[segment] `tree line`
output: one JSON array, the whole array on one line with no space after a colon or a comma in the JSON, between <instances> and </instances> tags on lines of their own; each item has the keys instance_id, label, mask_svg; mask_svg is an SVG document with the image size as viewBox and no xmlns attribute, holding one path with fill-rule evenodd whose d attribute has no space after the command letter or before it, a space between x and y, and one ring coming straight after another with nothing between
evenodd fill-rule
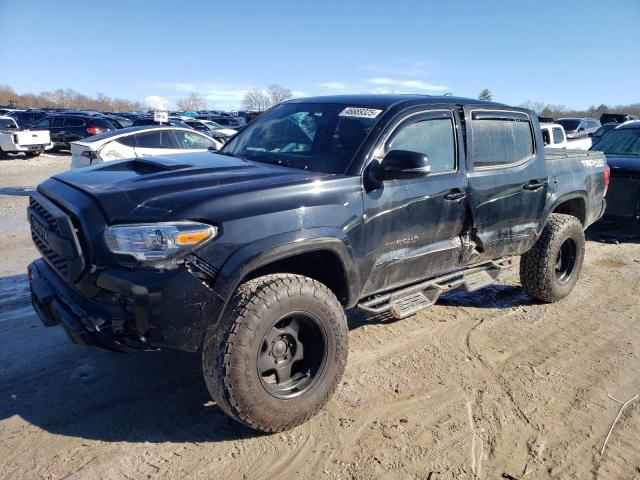
<instances>
[{"instance_id":1,"label":"tree line","mask_svg":"<svg viewBox=\"0 0 640 480\"><path fill-rule=\"evenodd\" d=\"M6 85L0 85L0 105L24 108L64 108L84 110L92 110L126 112L143 109L143 103L120 98L112 98L102 93L98 93L95 97L92 97L82 94L71 89L58 89L54 91L47 91L36 94L29 93L25 94L17 94L14 89Z\"/></svg>"},{"instance_id":2,"label":"tree line","mask_svg":"<svg viewBox=\"0 0 640 480\"><path fill-rule=\"evenodd\" d=\"M571 109L563 105L555 105L537 101L529 100L518 106L534 111L540 116L557 118L566 117L593 117L597 118L604 113L620 113L640 116L640 103L624 105L608 105L604 104L596 105L592 105L586 109L581 110ZM489 89L485 88L479 93L478 97L480 100L493 101L493 95Z\"/></svg>"}]
</instances>

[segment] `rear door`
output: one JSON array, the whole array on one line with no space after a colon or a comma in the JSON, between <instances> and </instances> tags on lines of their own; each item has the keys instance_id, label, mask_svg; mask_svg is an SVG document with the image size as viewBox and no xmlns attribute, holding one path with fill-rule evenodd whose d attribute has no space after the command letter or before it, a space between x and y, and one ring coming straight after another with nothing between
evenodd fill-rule
<instances>
[{"instance_id":1,"label":"rear door","mask_svg":"<svg viewBox=\"0 0 640 480\"><path fill-rule=\"evenodd\" d=\"M459 147L461 140L457 111L446 109L429 109L407 112L394 124L376 149L376 159L382 159L390 150L408 150L426 154L431 164L431 173L425 178L387 181L372 189L366 189L364 196L365 242L370 273L363 290L365 295L451 271L458 267L461 245L460 236L464 222L466 181L464 171L464 153Z\"/></svg>"},{"instance_id":2,"label":"rear door","mask_svg":"<svg viewBox=\"0 0 640 480\"><path fill-rule=\"evenodd\" d=\"M543 148L537 149L537 145L542 145L540 136L533 128L538 126L525 111L488 109L484 107L465 107L465 114L467 137L468 178L474 242L481 255L468 259L474 261L524 253L533 245L541 228L548 181Z\"/></svg>"},{"instance_id":3,"label":"rear door","mask_svg":"<svg viewBox=\"0 0 640 480\"><path fill-rule=\"evenodd\" d=\"M172 131L170 130L156 130L148 132L135 135L137 144L138 145L134 148L136 157L150 156L174 153L178 151L178 146Z\"/></svg>"}]
</instances>

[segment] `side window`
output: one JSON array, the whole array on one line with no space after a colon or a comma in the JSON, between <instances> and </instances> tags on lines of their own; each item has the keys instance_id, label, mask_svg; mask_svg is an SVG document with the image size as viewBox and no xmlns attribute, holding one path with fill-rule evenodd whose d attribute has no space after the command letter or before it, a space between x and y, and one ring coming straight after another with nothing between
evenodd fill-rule
<instances>
[{"instance_id":1,"label":"side window","mask_svg":"<svg viewBox=\"0 0 640 480\"><path fill-rule=\"evenodd\" d=\"M554 143L557 144L564 142L565 138L562 129L558 128L553 128L553 135Z\"/></svg>"},{"instance_id":2,"label":"side window","mask_svg":"<svg viewBox=\"0 0 640 480\"><path fill-rule=\"evenodd\" d=\"M132 135L131 136L123 137L116 140L116 142L129 147L134 147L138 146L137 137L138 136Z\"/></svg>"},{"instance_id":3,"label":"side window","mask_svg":"<svg viewBox=\"0 0 640 480\"><path fill-rule=\"evenodd\" d=\"M40 128L46 128L51 126L51 119L49 118L45 118L35 123L34 126Z\"/></svg>"},{"instance_id":4,"label":"side window","mask_svg":"<svg viewBox=\"0 0 640 480\"><path fill-rule=\"evenodd\" d=\"M548 129L542 129L541 132L542 132L543 142L545 146L550 144L551 143L549 131ZM554 136L554 141L555 139L555 134Z\"/></svg>"},{"instance_id":5,"label":"side window","mask_svg":"<svg viewBox=\"0 0 640 480\"><path fill-rule=\"evenodd\" d=\"M136 135L136 139L138 144L137 146L141 148L168 149L178 148L173 137L172 132L162 130L164 131L157 131Z\"/></svg>"},{"instance_id":6,"label":"side window","mask_svg":"<svg viewBox=\"0 0 640 480\"><path fill-rule=\"evenodd\" d=\"M79 118L67 117L64 125L68 127L81 127L86 125L86 123L84 119Z\"/></svg>"},{"instance_id":7,"label":"side window","mask_svg":"<svg viewBox=\"0 0 640 480\"><path fill-rule=\"evenodd\" d=\"M65 117L55 117L52 119L51 126L54 127L63 127L65 124Z\"/></svg>"},{"instance_id":8,"label":"side window","mask_svg":"<svg viewBox=\"0 0 640 480\"><path fill-rule=\"evenodd\" d=\"M534 144L531 124L528 115L519 112L477 111L472 113L472 137L474 157L474 164L476 168L486 168L507 166L521 162L534 154Z\"/></svg>"},{"instance_id":9,"label":"side window","mask_svg":"<svg viewBox=\"0 0 640 480\"><path fill-rule=\"evenodd\" d=\"M188 149L207 149L215 146L213 142L209 139L199 134L194 132L182 131L175 131L174 133L178 142L179 148Z\"/></svg>"},{"instance_id":10,"label":"side window","mask_svg":"<svg viewBox=\"0 0 640 480\"><path fill-rule=\"evenodd\" d=\"M437 173L450 172L456 169L455 135L453 118L450 114L443 118L424 118L413 121L401 126L387 143L385 147L385 154L392 150L405 150L425 154L431 166L431 173Z\"/></svg>"}]
</instances>

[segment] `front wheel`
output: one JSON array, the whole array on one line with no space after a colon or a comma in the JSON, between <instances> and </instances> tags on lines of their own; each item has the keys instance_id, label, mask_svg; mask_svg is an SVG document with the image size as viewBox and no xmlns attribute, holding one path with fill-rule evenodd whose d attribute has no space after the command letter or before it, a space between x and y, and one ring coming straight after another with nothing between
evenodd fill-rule
<instances>
[{"instance_id":1,"label":"front wheel","mask_svg":"<svg viewBox=\"0 0 640 480\"><path fill-rule=\"evenodd\" d=\"M583 226L577 218L566 214L551 214L541 236L533 247L521 257L520 268L520 277L523 288L532 297L547 302L556 302L569 294L578 280L584 259L585 241Z\"/></svg>"},{"instance_id":2,"label":"front wheel","mask_svg":"<svg viewBox=\"0 0 640 480\"><path fill-rule=\"evenodd\" d=\"M344 310L334 294L324 285L310 278L289 274L276 274L258 278L241 285L231 301L220 326L205 335L202 357L205 382L214 400L225 413L252 428L267 432L275 432L289 429L306 421L325 405L335 390L346 365L348 349L348 331Z\"/></svg>"}]
</instances>

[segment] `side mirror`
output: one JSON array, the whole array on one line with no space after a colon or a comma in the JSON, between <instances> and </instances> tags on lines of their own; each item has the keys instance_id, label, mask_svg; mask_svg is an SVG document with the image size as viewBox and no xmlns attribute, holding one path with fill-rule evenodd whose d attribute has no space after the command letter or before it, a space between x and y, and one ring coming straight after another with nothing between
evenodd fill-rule
<instances>
[{"instance_id":1,"label":"side mirror","mask_svg":"<svg viewBox=\"0 0 640 480\"><path fill-rule=\"evenodd\" d=\"M593 132L589 132L591 133L588 133L588 137L593 137Z\"/></svg>"},{"instance_id":2,"label":"side mirror","mask_svg":"<svg viewBox=\"0 0 640 480\"><path fill-rule=\"evenodd\" d=\"M585 128L583 127L579 127L578 130L578 132L584 132L585 130Z\"/></svg>"},{"instance_id":3,"label":"side mirror","mask_svg":"<svg viewBox=\"0 0 640 480\"><path fill-rule=\"evenodd\" d=\"M431 171L431 167L426 155L416 152L401 150L392 150L386 154L381 163L374 163L371 172L372 179L378 182L389 180L422 178L428 175Z\"/></svg>"}]
</instances>

